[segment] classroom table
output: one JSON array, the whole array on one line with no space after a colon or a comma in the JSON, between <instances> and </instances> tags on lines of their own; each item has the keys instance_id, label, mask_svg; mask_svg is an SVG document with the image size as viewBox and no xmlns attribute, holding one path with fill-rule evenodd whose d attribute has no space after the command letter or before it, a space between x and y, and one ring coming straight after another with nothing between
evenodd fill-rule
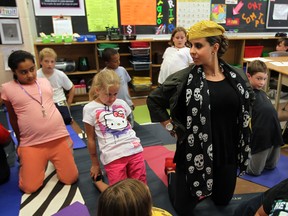
<instances>
[{"instance_id":1,"label":"classroom table","mask_svg":"<svg viewBox=\"0 0 288 216\"><path fill-rule=\"evenodd\" d=\"M283 56L279 57L269 57L249 58L244 58L244 62L250 62L256 59L261 60L263 60L269 70L270 71L272 70L278 72L278 80L276 93L275 102L275 109L278 110L280 100L280 96L282 85L288 86L288 57L286 56ZM265 85L265 89L266 93L269 89L270 75L270 73L269 71L266 87ZM286 63L285 66L279 66L272 63L274 62L279 62L284 65L284 61ZM247 65L246 69L246 71L248 67Z\"/></svg>"}]
</instances>

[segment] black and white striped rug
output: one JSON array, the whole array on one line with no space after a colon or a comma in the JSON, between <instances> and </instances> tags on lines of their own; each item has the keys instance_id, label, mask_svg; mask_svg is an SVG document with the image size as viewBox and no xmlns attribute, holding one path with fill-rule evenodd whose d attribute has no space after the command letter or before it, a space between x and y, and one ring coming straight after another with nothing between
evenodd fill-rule
<instances>
[{"instance_id":1,"label":"black and white striped rug","mask_svg":"<svg viewBox=\"0 0 288 216\"><path fill-rule=\"evenodd\" d=\"M45 179L43 187L36 192L32 194L22 194L19 216L25 216L29 215L38 216L50 216L56 213L60 210L73 203L77 201L84 204L84 201L79 189L77 183L72 185L65 185L58 180L56 172L54 166L49 162L45 175Z\"/></svg>"}]
</instances>

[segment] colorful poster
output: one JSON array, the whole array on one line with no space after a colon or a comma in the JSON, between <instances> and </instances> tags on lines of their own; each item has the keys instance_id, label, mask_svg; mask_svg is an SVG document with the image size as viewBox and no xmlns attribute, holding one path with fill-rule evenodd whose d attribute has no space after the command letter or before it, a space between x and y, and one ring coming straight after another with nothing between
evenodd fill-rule
<instances>
[{"instance_id":1,"label":"colorful poster","mask_svg":"<svg viewBox=\"0 0 288 216\"><path fill-rule=\"evenodd\" d=\"M177 26L181 26L187 28L188 28L194 24L202 20L210 20L210 0L178 0L177 3Z\"/></svg>"},{"instance_id":2,"label":"colorful poster","mask_svg":"<svg viewBox=\"0 0 288 216\"><path fill-rule=\"evenodd\" d=\"M120 7L121 25L156 25L156 18L155 20L156 14L156 0L144 0L146 1L140 0L121 0L120 3Z\"/></svg>"},{"instance_id":3,"label":"colorful poster","mask_svg":"<svg viewBox=\"0 0 288 216\"><path fill-rule=\"evenodd\" d=\"M156 10L157 12L156 19L156 23L157 27L155 27L155 34L163 34L170 33L175 29L176 21L176 0L169 0L167 1L157 0Z\"/></svg>"},{"instance_id":4,"label":"colorful poster","mask_svg":"<svg viewBox=\"0 0 288 216\"><path fill-rule=\"evenodd\" d=\"M224 4L211 4L211 20L216 22L219 23L224 23L225 25L226 21L226 5Z\"/></svg>"},{"instance_id":5,"label":"colorful poster","mask_svg":"<svg viewBox=\"0 0 288 216\"><path fill-rule=\"evenodd\" d=\"M101 0L86 0L86 11L87 15L86 15L88 26L88 30L89 32L100 31L106 31L106 27L111 27L118 28L118 19L117 4L116 0L103 1Z\"/></svg>"}]
</instances>

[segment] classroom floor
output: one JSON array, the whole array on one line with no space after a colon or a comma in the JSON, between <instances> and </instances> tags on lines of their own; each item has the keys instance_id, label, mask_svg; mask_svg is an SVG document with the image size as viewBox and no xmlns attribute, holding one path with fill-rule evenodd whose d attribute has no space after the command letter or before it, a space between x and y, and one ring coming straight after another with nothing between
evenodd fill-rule
<instances>
[{"instance_id":1,"label":"classroom floor","mask_svg":"<svg viewBox=\"0 0 288 216\"><path fill-rule=\"evenodd\" d=\"M241 194L248 193L261 192L266 191L268 188L251 182L249 181L238 178L237 181L236 189L235 190L235 194ZM146 97L142 97L138 98L133 98L133 102L137 110L137 106L144 105L146 104ZM169 145L164 145L170 150L175 150L175 144L171 144ZM288 149L285 150L286 154L288 155Z\"/></svg>"},{"instance_id":2,"label":"classroom floor","mask_svg":"<svg viewBox=\"0 0 288 216\"><path fill-rule=\"evenodd\" d=\"M237 180L237 184L235 190L235 194L240 194L251 193L262 192L267 190L268 188L246 180L239 178ZM142 97L133 98L133 101L134 105L136 108L137 110L137 106L146 105L146 97L144 96ZM164 146L170 150L175 151L175 143L172 143ZM77 123L75 123L71 125L74 129L76 131L80 133L81 131L81 129ZM288 156L288 147L284 147L283 149L282 147L282 153Z\"/></svg>"}]
</instances>

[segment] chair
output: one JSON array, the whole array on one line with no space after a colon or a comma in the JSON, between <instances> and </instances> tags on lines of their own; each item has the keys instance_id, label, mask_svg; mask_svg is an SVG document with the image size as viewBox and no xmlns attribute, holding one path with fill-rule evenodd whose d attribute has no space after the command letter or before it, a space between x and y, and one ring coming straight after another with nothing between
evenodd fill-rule
<instances>
[{"instance_id":1,"label":"chair","mask_svg":"<svg viewBox=\"0 0 288 216\"><path fill-rule=\"evenodd\" d=\"M274 52L269 52L269 57L275 57L288 56L288 52L282 51L272 51Z\"/></svg>"}]
</instances>

